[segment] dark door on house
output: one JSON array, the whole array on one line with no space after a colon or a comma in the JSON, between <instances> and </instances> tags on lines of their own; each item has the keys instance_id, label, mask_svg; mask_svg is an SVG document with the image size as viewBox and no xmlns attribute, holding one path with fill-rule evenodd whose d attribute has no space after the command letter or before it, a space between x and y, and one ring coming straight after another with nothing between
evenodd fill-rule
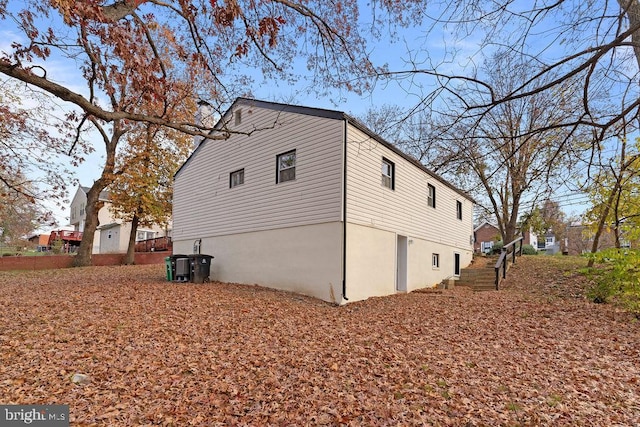
<instances>
[{"instance_id":1,"label":"dark door on house","mask_svg":"<svg viewBox=\"0 0 640 427\"><path fill-rule=\"evenodd\" d=\"M396 290L400 292L407 292L407 275L408 259L407 261L408 253L408 240L407 236L397 235L397 244L396 251L397 249L396 272Z\"/></svg>"},{"instance_id":2,"label":"dark door on house","mask_svg":"<svg viewBox=\"0 0 640 427\"><path fill-rule=\"evenodd\" d=\"M455 276L459 276L460 274L460 254L458 253L454 253L454 274Z\"/></svg>"}]
</instances>

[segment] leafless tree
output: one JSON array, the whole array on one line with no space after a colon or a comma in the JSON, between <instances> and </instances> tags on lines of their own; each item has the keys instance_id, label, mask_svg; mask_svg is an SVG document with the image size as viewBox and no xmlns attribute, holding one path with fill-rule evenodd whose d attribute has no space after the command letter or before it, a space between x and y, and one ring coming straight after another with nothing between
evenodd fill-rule
<instances>
[{"instance_id":1,"label":"leafless tree","mask_svg":"<svg viewBox=\"0 0 640 427\"><path fill-rule=\"evenodd\" d=\"M468 135L472 139L477 126L468 126L469 121L481 123L501 105L536 97L543 92L549 97L559 97L567 83L579 86L580 98L573 107L574 113L551 123L539 122L527 129L527 133L544 133L560 129L567 138L584 129L591 133L590 146L596 152L607 139L638 128L638 116L640 105L639 87L640 41L640 0L581 0L516 2L512 0L481 0L421 2L415 0L412 5L422 3L425 12L417 18L414 10L404 15L420 21L423 38L408 44L406 65L385 69L378 74L379 78L399 81L408 93L423 100L409 111L413 114L423 111L449 114L459 122L467 123ZM497 52L505 52L536 69L505 91L481 66L483 58L487 58ZM452 98L459 100L454 110L443 100ZM434 40L441 39L439 56L435 53ZM555 145L559 150L569 139L557 139Z\"/></svg>"}]
</instances>

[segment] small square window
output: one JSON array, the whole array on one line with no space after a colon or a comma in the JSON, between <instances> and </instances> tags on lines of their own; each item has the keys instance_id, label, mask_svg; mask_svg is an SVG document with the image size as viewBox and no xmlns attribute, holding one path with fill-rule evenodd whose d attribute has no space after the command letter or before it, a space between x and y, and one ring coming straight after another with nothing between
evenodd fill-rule
<instances>
[{"instance_id":1,"label":"small square window","mask_svg":"<svg viewBox=\"0 0 640 427\"><path fill-rule=\"evenodd\" d=\"M395 167L394 163L384 157L382 160L382 170L381 168L382 176L382 185L393 190L395 189L394 175L395 173Z\"/></svg>"},{"instance_id":2,"label":"small square window","mask_svg":"<svg viewBox=\"0 0 640 427\"><path fill-rule=\"evenodd\" d=\"M430 184L428 184L428 206L435 208L436 206L436 190L434 186Z\"/></svg>"},{"instance_id":3,"label":"small square window","mask_svg":"<svg viewBox=\"0 0 640 427\"><path fill-rule=\"evenodd\" d=\"M457 218L458 220L462 220L462 202L458 201L456 201L456 206Z\"/></svg>"},{"instance_id":4,"label":"small square window","mask_svg":"<svg viewBox=\"0 0 640 427\"><path fill-rule=\"evenodd\" d=\"M241 169L230 173L230 188L240 185L244 183L244 169Z\"/></svg>"},{"instance_id":5,"label":"small square window","mask_svg":"<svg viewBox=\"0 0 640 427\"><path fill-rule=\"evenodd\" d=\"M287 181L295 180L296 176L296 152L297 151L293 150L286 153L281 154L277 156L277 176L276 183L279 183Z\"/></svg>"},{"instance_id":6,"label":"small square window","mask_svg":"<svg viewBox=\"0 0 640 427\"><path fill-rule=\"evenodd\" d=\"M433 268L438 268L440 267L439 262L439 254L435 253L433 253L432 256L432 264Z\"/></svg>"}]
</instances>

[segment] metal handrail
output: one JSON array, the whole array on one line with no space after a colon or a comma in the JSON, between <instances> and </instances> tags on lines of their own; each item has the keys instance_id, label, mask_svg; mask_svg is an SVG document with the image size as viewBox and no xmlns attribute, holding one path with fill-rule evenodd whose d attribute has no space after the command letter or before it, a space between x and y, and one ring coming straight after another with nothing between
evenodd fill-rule
<instances>
[{"instance_id":1,"label":"metal handrail","mask_svg":"<svg viewBox=\"0 0 640 427\"><path fill-rule=\"evenodd\" d=\"M516 255L521 256L522 254L523 240L522 236L513 240L513 241L502 247L502 252L495 265L495 273L496 277L495 282L496 290L499 290L499 284L501 280L500 275L500 270L502 270L502 279L506 278L506 273L508 264L508 260L507 255L512 253L512 264L515 264L516 260ZM519 242L520 244L517 249L516 246ZM509 251L510 250L513 246L513 250Z\"/></svg>"}]
</instances>

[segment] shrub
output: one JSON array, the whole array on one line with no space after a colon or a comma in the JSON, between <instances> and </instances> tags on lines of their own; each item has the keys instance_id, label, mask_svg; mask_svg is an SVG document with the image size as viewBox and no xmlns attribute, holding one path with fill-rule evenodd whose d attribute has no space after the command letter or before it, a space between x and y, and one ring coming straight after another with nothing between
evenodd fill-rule
<instances>
[{"instance_id":1,"label":"shrub","mask_svg":"<svg viewBox=\"0 0 640 427\"><path fill-rule=\"evenodd\" d=\"M596 263L600 264L603 268L593 269L596 284L588 291L587 296L595 302L605 302L614 301L618 302L627 310L640 317L640 251L624 249L609 249L588 256L593 258Z\"/></svg>"},{"instance_id":2,"label":"shrub","mask_svg":"<svg viewBox=\"0 0 640 427\"><path fill-rule=\"evenodd\" d=\"M525 255L537 255L538 253L536 249L531 245L529 244L525 244L527 245L523 245L522 250L522 254Z\"/></svg>"},{"instance_id":3,"label":"shrub","mask_svg":"<svg viewBox=\"0 0 640 427\"><path fill-rule=\"evenodd\" d=\"M498 254L501 252L504 245L505 244L501 241L498 241L497 243L496 241L492 247L492 253L494 254Z\"/></svg>"},{"instance_id":4,"label":"shrub","mask_svg":"<svg viewBox=\"0 0 640 427\"><path fill-rule=\"evenodd\" d=\"M60 239L55 239L52 243L51 247L51 251L55 254L59 254L63 252L64 242Z\"/></svg>"}]
</instances>

